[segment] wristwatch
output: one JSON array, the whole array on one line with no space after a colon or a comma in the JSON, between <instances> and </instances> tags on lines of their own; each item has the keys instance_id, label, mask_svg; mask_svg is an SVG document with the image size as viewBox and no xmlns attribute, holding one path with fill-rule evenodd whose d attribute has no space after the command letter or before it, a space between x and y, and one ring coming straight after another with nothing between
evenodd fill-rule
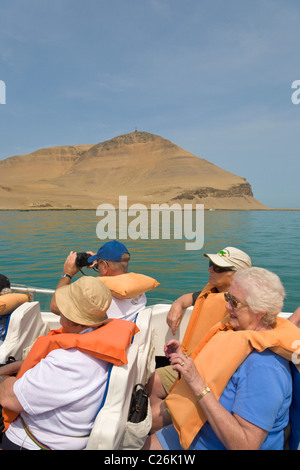
<instances>
[{"instance_id":1,"label":"wristwatch","mask_svg":"<svg viewBox=\"0 0 300 470\"><path fill-rule=\"evenodd\" d=\"M196 397L198 401L202 399L207 393L211 392L211 390L207 385L202 392Z\"/></svg>"},{"instance_id":2,"label":"wristwatch","mask_svg":"<svg viewBox=\"0 0 300 470\"><path fill-rule=\"evenodd\" d=\"M72 279L72 276L67 273L63 273L61 276L61 280L63 278L69 277L67 278Z\"/></svg>"}]
</instances>

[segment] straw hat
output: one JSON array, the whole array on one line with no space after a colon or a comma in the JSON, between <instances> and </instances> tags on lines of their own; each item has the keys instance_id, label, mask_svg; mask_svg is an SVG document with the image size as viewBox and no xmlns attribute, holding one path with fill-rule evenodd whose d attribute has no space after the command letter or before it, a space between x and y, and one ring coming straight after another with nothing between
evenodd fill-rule
<instances>
[{"instance_id":1,"label":"straw hat","mask_svg":"<svg viewBox=\"0 0 300 470\"><path fill-rule=\"evenodd\" d=\"M58 288L55 293L56 304L63 315L70 320L81 325L92 326L98 325L107 319L106 312L110 305L112 297L109 288L98 278L90 276L84 276L71 284Z\"/></svg>"}]
</instances>

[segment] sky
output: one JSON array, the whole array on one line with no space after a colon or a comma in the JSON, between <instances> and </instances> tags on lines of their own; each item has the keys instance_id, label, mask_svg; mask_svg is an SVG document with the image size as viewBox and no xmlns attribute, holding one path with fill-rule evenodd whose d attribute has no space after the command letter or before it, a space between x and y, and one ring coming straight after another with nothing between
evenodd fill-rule
<instances>
[{"instance_id":1,"label":"sky","mask_svg":"<svg viewBox=\"0 0 300 470\"><path fill-rule=\"evenodd\" d=\"M151 0L0 0L0 159L53 146L95 144L136 130L157 134L190 152L246 179L251 185L255 198L270 208L300 208L299 176L300 172L300 66L299 55L300 33L300 0Z\"/></svg>"}]
</instances>

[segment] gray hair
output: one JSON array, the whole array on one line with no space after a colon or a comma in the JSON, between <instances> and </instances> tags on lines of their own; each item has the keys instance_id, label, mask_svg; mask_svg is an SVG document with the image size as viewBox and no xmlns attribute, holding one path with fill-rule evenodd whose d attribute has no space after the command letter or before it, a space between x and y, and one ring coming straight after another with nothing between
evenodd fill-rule
<instances>
[{"instance_id":1,"label":"gray hair","mask_svg":"<svg viewBox=\"0 0 300 470\"><path fill-rule=\"evenodd\" d=\"M263 268L253 267L237 271L234 276L233 283L237 283L243 291L245 295L244 299L253 313L258 314L264 313L265 314L262 320L263 323L269 326L274 325L277 315L282 311L285 295L285 290L279 277L274 273Z\"/></svg>"},{"instance_id":2,"label":"gray hair","mask_svg":"<svg viewBox=\"0 0 300 470\"><path fill-rule=\"evenodd\" d=\"M4 295L10 293L12 293L12 289L11 289L7 287L3 288L0 292L0 295Z\"/></svg>"},{"instance_id":3,"label":"gray hair","mask_svg":"<svg viewBox=\"0 0 300 470\"><path fill-rule=\"evenodd\" d=\"M112 271L116 272L117 273L121 273L119 272L126 274L128 271L128 262L124 261L118 262L111 261L107 261Z\"/></svg>"},{"instance_id":4,"label":"gray hair","mask_svg":"<svg viewBox=\"0 0 300 470\"><path fill-rule=\"evenodd\" d=\"M128 267L130 259L130 255L127 253L123 253L122 258L123 259L119 262L115 261L105 260L108 265L109 265L111 270L116 274L121 274L119 273L126 274L128 271ZM101 263L104 260L100 260Z\"/></svg>"}]
</instances>

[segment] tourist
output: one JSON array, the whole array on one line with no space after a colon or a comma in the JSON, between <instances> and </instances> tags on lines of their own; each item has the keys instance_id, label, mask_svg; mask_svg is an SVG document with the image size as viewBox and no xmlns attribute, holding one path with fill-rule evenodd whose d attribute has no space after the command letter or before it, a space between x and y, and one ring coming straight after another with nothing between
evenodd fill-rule
<instances>
[{"instance_id":1,"label":"tourist","mask_svg":"<svg viewBox=\"0 0 300 470\"><path fill-rule=\"evenodd\" d=\"M107 317L106 313L111 301L111 293L108 287L103 284L99 278L84 276L72 284L59 288L56 293L56 301L60 314L62 329L42 337L38 338L24 361L17 377L1 377L0 394L0 403L3 408L3 414L7 429L3 437L2 448L6 450L23 448L33 450L45 449L64 450L77 450L84 449L105 392L111 362L116 363L115 359L122 359L136 328L133 323L117 320L105 321ZM110 362L99 358L108 357ZM119 346L124 340L126 344ZM129 336L130 327L132 331Z\"/></svg>"},{"instance_id":2,"label":"tourist","mask_svg":"<svg viewBox=\"0 0 300 470\"><path fill-rule=\"evenodd\" d=\"M227 314L226 303L223 293L228 291L236 271L251 267L251 258L243 251L234 247L227 247L215 254L205 254L209 259L209 274L208 283L202 291L183 295L173 303L167 317L167 321L174 334L180 323L182 318L184 309L194 304L194 307L182 343L182 347L185 353L190 356L209 330ZM178 375L171 366L159 367L150 378L147 385L150 396L150 400L152 409L152 433L170 423L170 416L165 407L164 400L168 394Z\"/></svg>"},{"instance_id":3,"label":"tourist","mask_svg":"<svg viewBox=\"0 0 300 470\"><path fill-rule=\"evenodd\" d=\"M114 240L102 245L96 254L88 252L91 256L88 258L88 262L91 263L90 268L96 269L101 277L108 276L115 276L124 274L128 272L128 267L130 255L125 245L118 241ZM115 297L112 298L111 305L106 314L110 318L120 318L133 321L138 313L146 306L147 301L145 292L135 297L119 299ZM76 263L77 253L72 250L64 262L63 273L59 282L57 288L70 284L72 279L80 270ZM55 301L55 293L51 299L50 310L57 315L58 312Z\"/></svg>"},{"instance_id":4,"label":"tourist","mask_svg":"<svg viewBox=\"0 0 300 470\"><path fill-rule=\"evenodd\" d=\"M148 437L144 449L187 449L191 450L246 449L283 449L284 439L284 429L288 423L292 391L292 381L289 362L279 354L288 352L293 357L292 343L300 338L299 329L286 319L276 317L282 309L285 292L278 276L262 268L249 268L236 273L226 296L229 319L226 325L219 323L214 332L195 352L192 358L188 358L182 350L178 341L172 339L167 346L171 344L175 352L170 355L171 364L184 380L180 380L166 399L168 408L176 427L171 425ZM269 349L275 346L283 348L276 350L277 354Z\"/></svg>"}]
</instances>

